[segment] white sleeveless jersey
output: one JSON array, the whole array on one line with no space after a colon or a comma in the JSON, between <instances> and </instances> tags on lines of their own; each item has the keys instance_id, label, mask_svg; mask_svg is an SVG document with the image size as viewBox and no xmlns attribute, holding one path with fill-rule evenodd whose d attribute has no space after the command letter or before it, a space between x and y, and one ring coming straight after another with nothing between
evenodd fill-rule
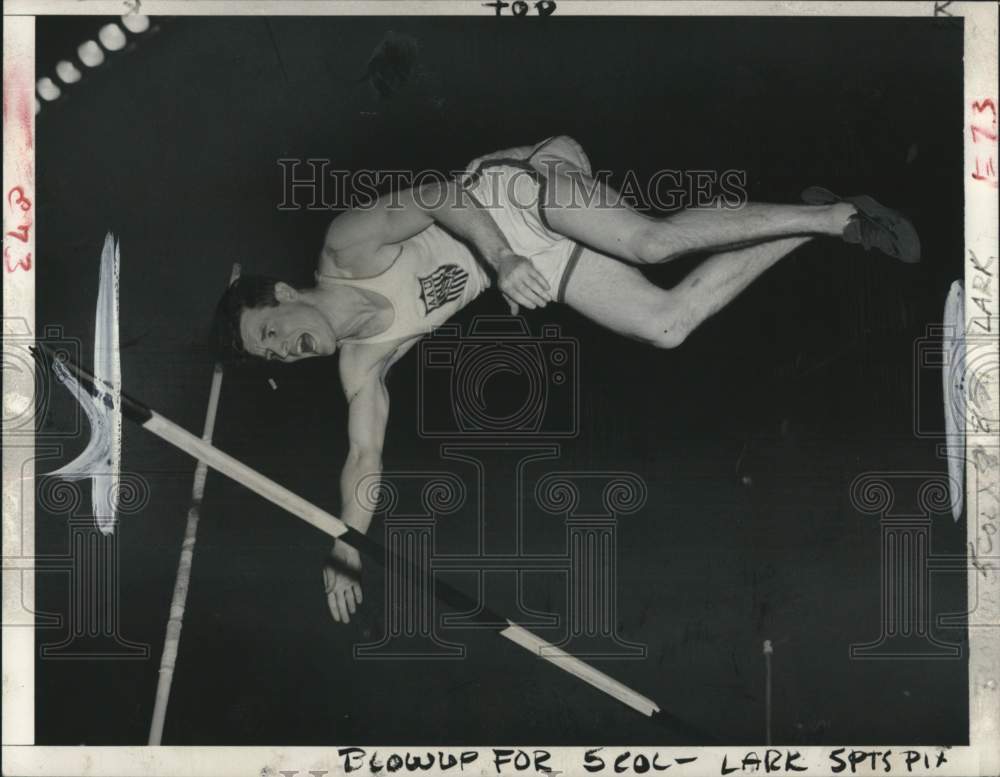
<instances>
[{"instance_id":1,"label":"white sleeveless jersey","mask_svg":"<svg viewBox=\"0 0 1000 777\"><path fill-rule=\"evenodd\" d=\"M316 273L317 286L324 287L335 285L355 286L382 295L390 302L394 310L393 322L385 331L371 337L344 340L351 343L381 343L408 339L429 333L471 302L490 286L489 278L472 253L465 245L434 224L412 237L400 243L401 251L391 266L378 275L365 278L348 278Z\"/></svg>"}]
</instances>

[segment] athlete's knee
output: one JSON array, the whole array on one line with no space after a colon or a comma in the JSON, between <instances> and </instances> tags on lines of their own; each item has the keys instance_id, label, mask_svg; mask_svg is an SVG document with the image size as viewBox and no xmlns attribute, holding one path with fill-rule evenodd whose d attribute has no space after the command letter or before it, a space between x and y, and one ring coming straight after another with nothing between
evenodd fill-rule
<instances>
[{"instance_id":1,"label":"athlete's knee","mask_svg":"<svg viewBox=\"0 0 1000 777\"><path fill-rule=\"evenodd\" d=\"M683 344L690 332L682 322L666 321L657 332L653 333L651 344L658 348L667 350L677 348Z\"/></svg>"},{"instance_id":2,"label":"athlete's knee","mask_svg":"<svg viewBox=\"0 0 1000 777\"><path fill-rule=\"evenodd\" d=\"M634 235L631 248L635 259L643 263L661 263L678 255L681 251L676 231L667 219L649 219L648 223L639 228Z\"/></svg>"},{"instance_id":3,"label":"athlete's knee","mask_svg":"<svg viewBox=\"0 0 1000 777\"><path fill-rule=\"evenodd\" d=\"M692 330L691 319L683 299L680 295L672 292L663 292L662 300L654 310L650 310L641 334L641 338L655 347L662 349L674 349L683 344Z\"/></svg>"}]
</instances>

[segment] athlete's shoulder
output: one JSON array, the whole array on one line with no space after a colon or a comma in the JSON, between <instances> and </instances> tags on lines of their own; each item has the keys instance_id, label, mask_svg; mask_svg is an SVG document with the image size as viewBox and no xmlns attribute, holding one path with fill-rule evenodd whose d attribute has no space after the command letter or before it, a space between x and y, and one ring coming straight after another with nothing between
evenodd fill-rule
<instances>
[{"instance_id":1,"label":"athlete's shoulder","mask_svg":"<svg viewBox=\"0 0 1000 777\"><path fill-rule=\"evenodd\" d=\"M316 270L320 275L332 278L354 279L371 277L382 272L392 265L401 253L402 244L388 244L377 247L355 248L341 250L332 250L326 247L321 251Z\"/></svg>"},{"instance_id":2,"label":"athlete's shoulder","mask_svg":"<svg viewBox=\"0 0 1000 777\"><path fill-rule=\"evenodd\" d=\"M382 372L384 363L388 354L387 349L379 344L372 345L349 343L341 345L339 352L339 362L338 366L342 387L346 396L349 400L367 383L378 378Z\"/></svg>"},{"instance_id":3,"label":"athlete's shoulder","mask_svg":"<svg viewBox=\"0 0 1000 777\"><path fill-rule=\"evenodd\" d=\"M348 401L369 382L384 379L390 367L417 343L421 339L420 336L380 343L345 343L339 350L339 369L342 386Z\"/></svg>"}]
</instances>

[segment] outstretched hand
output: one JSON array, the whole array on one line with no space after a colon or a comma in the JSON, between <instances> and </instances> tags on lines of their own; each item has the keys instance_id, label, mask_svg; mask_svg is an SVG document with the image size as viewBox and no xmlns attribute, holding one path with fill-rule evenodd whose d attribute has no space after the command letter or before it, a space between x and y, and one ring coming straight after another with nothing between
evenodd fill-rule
<instances>
[{"instance_id":1,"label":"outstretched hand","mask_svg":"<svg viewBox=\"0 0 1000 777\"><path fill-rule=\"evenodd\" d=\"M498 287L505 297L513 315L517 315L520 305L531 309L542 308L553 299L548 282L530 259L507 251L497 262Z\"/></svg>"},{"instance_id":2,"label":"outstretched hand","mask_svg":"<svg viewBox=\"0 0 1000 777\"><path fill-rule=\"evenodd\" d=\"M335 622L350 623L350 615L355 613L363 600L360 582L361 570L361 561L359 552L342 542L337 542L324 566L323 573L324 583L329 609Z\"/></svg>"}]
</instances>

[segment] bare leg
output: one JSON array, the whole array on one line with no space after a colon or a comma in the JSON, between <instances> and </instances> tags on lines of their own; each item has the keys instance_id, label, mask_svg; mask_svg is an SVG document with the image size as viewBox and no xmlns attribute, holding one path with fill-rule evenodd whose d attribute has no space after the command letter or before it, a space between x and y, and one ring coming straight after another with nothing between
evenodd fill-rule
<instances>
[{"instance_id":1,"label":"bare leg","mask_svg":"<svg viewBox=\"0 0 1000 777\"><path fill-rule=\"evenodd\" d=\"M841 235L855 209L848 203L836 203L832 205L790 205L749 203L738 209L709 208L684 210L664 218L653 218L634 211L624 205L610 205L619 199L613 189L578 172L573 174L557 173L549 176L545 214L553 230L604 253L635 263L656 263L668 261L688 253L705 250L722 250L792 236Z\"/></svg>"},{"instance_id":2,"label":"bare leg","mask_svg":"<svg viewBox=\"0 0 1000 777\"><path fill-rule=\"evenodd\" d=\"M812 238L801 236L776 240L710 256L673 289L662 289L651 283L636 269L595 251L585 248L566 286L564 301L579 312L613 331L664 348L677 347L699 325L731 301L754 280L783 257Z\"/></svg>"}]
</instances>

